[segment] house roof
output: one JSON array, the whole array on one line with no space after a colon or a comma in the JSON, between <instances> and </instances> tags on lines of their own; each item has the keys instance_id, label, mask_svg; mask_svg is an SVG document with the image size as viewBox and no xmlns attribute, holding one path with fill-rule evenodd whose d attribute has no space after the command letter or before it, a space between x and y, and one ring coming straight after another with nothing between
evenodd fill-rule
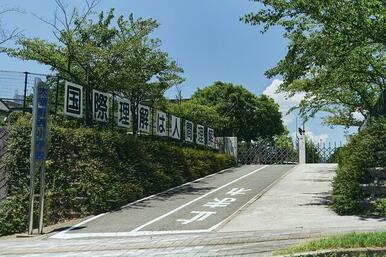
<instances>
[{"instance_id":1,"label":"house roof","mask_svg":"<svg viewBox=\"0 0 386 257\"><path fill-rule=\"evenodd\" d=\"M7 112L14 110L21 109L23 108L23 104L19 102L21 101L20 100L6 99L0 99L0 111Z\"/></svg>"}]
</instances>

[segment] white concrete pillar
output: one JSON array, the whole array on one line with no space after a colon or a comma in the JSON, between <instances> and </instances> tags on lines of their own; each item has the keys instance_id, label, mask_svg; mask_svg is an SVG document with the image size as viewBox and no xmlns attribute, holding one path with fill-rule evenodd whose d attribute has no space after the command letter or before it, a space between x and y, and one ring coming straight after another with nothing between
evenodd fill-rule
<instances>
[{"instance_id":1,"label":"white concrete pillar","mask_svg":"<svg viewBox=\"0 0 386 257\"><path fill-rule=\"evenodd\" d=\"M298 133L299 145L298 150L299 148L299 164L305 164L306 162L306 139L304 133Z\"/></svg>"}]
</instances>

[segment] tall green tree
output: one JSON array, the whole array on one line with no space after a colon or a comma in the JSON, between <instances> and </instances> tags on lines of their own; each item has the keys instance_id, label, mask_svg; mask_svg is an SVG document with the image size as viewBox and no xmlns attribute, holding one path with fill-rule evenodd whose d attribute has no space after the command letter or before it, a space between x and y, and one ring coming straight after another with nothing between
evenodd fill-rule
<instances>
[{"instance_id":1,"label":"tall green tree","mask_svg":"<svg viewBox=\"0 0 386 257\"><path fill-rule=\"evenodd\" d=\"M280 149L284 149L295 150L294 144L289 132L288 128L285 127L283 133L274 137L274 142L276 146Z\"/></svg>"},{"instance_id":2,"label":"tall green tree","mask_svg":"<svg viewBox=\"0 0 386 257\"><path fill-rule=\"evenodd\" d=\"M327 160L323 160L319 150L319 145L314 143L312 140L306 140L306 163L318 163L322 161L326 161Z\"/></svg>"},{"instance_id":3,"label":"tall green tree","mask_svg":"<svg viewBox=\"0 0 386 257\"><path fill-rule=\"evenodd\" d=\"M215 109L215 108L211 106L203 105L196 103L192 101L186 101L179 103L171 103L167 105L168 112L185 119L194 122L195 124L199 124L207 126L212 128L216 131L220 131L225 121L226 123L226 118L222 117Z\"/></svg>"},{"instance_id":4,"label":"tall green tree","mask_svg":"<svg viewBox=\"0 0 386 257\"><path fill-rule=\"evenodd\" d=\"M10 56L28 60L33 60L51 67L52 71L57 72L61 77L86 87L89 96L91 88L123 95L131 100L134 115L133 130L136 131L136 122L135 111L140 102L145 101L153 104L163 98L164 91L183 81L180 75L183 71L166 53L160 49L161 41L150 36L159 25L154 19L135 19L132 13L127 18L123 16L115 17L113 8L108 12L102 12L95 18L93 10L97 1L90 2L86 11L81 13L75 8L69 12L60 0L56 0L57 4L62 12L62 17L56 15L53 22L46 22L52 26L57 42L51 42L38 38L22 38L17 41L18 47L10 49L2 49Z\"/></svg>"},{"instance_id":5,"label":"tall green tree","mask_svg":"<svg viewBox=\"0 0 386 257\"><path fill-rule=\"evenodd\" d=\"M331 113L326 122L333 125L353 126L361 123L353 114L359 113L366 117L376 101L380 91L386 88L386 60L385 56L386 46L386 6L384 0L287 0L254 0L264 5L256 12L245 15L242 19L245 23L261 26L261 31L265 32L276 25L284 28L284 35L289 41L288 51L285 57L274 67L268 70L265 74L270 78L279 75L283 77L284 82L279 89L292 95L299 92L304 92L306 96L299 106L300 111L304 118L311 117L318 111L325 111Z\"/></svg>"},{"instance_id":6,"label":"tall green tree","mask_svg":"<svg viewBox=\"0 0 386 257\"><path fill-rule=\"evenodd\" d=\"M279 110L279 106L275 103L273 99L265 95L257 96L253 94L243 87L239 85L235 85L231 83L215 82L214 84L202 89L198 89L193 95L191 99L194 103L202 105L209 106L215 109L224 120L217 133L226 136L236 136L242 140L253 140L259 138L273 139L274 136L282 134L284 131L281 114Z\"/></svg>"}]
</instances>

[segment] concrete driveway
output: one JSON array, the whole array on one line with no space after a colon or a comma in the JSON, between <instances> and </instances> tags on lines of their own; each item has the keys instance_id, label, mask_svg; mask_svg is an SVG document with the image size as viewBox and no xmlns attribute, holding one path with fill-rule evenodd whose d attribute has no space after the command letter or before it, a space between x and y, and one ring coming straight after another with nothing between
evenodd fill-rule
<instances>
[{"instance_id":1,"label":"concrete driveway","mask_svg":"<svg viewBox=\"0 0 386 257\"><path fill-rule=\"evenodd\" d=\"M225 171L130 205L126 206L122 210L93 217L85 222L66 230L34 238L23 239L15 238L0 240L0 256L29 256L33 257L54 256L68 257L73 256L178 256L182 257L201 256L270 256L274 250L315 237L340 232L386 230L386 219L363 218L354 216L338 216L328 208L332 179L335 173L336 165L324 164L308 164L295 166L246 166ZM196 212L217 212L195 218ZM218 203L225 198L237 199Z\"/></svg>"},{"instance_id":2,"label":"concrete driveway","mask_svg":"<svg viewBox=\"0 0 386 257\"><path fill-rule=\"evenodd\" d=\"M340 216L333 212L328 206L330 199L332 188L332 180L336 173L337 164L307 164L297 166L292 170L280 181L271 189L260 198L248 207L244 209L228 223L219 230L220 232L243 231L274 231L328 233L345 231L376 230L386 230L386 218L367 218L356 216Z\"/></svg>"},{"instance_id":3,"label":"concrete driveway","mask_svg":"<svg viewBox=\"0 0 386 257\"><path fill-rule=\"evenodd\" d=\"M260 196L265 190L294 166L288 165L251 165L226 170L206 177L151 197L127 205L118 210L96 216L81 223L66 231L53 235L52 238L60 239L106 237L134 236L145 235L172 234L210 232L215 230L227 221L238 210L248 203L255 200L256 196Z\"/></svg>"}]
</instances>

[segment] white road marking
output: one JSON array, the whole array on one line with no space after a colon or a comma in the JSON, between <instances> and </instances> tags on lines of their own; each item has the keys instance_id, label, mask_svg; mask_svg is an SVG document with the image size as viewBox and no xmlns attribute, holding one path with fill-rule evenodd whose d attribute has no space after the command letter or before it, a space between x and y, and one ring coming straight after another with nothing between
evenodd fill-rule
<instances>
[{"instance_id":1,"label":"white road marking","mask_svg":"<svg viewBox=\"0 0 386 257\"><path fill-rule=\"evenodd\" d=\"M278 183L293 170L298 166L294 166L285 172L284 174L274 181L268 186L261 191L246 203L239 208L233 213L226 218L221 221L207 230L210 232L218 228L229 221L230 220L238 213L246 207L261 197L268 191L276 184Z\"/></svg>"},{"instance_id":2,"label":"white road marking","mask_svg":"<svg viewBox=\"0 0 386 257\"><path fill-rule=\"evenodd\" d=\"M66 232L68 232L109 213L110 212L103 213L84 221L54 235L49 238L56 239L72 239L79 238L102 237L119 237L140 236L153 235L176 234L203 233L212 231L221 225L230 218L230 216L217 224L208 229L196 230L188 230L166 231L137 231L144 227L149 225L191 204L213 193L234 183L259 171L269 166L270 165L266 165L259 168L220 187L211 191L206 194L191 201L161 216L129 232L112 232L90 233L82 233L70 234ZM120 209L133 205L137 203L154 197L162 194L205 179L224 172L230 169L227 169L214 173L198 179L164 191L147 197L121 207ZM248 203L244 205L231 215L232 216L245 206L250 202L255 199L251 199Z\"/></svg>"},{"instance_id":3,"label":"white road marking","mask_svg":"<svg viewBox=\"0 0 386 257\"><path fill-rule=\"evenodd\" d=\"M264 166L259 168L253 171L234 180L227 183L222 186L215 189L191 201L184 204L179 207L172 210L148 222L132 230L131 232L137 232L145 227L150 225L174 213L204 198L226 187L243 179L269 166L267 165Z\"/></svg>"},{"instance_id":4,"label":"white road marking","mask_svg":"<svg viewBox=\"0 0 386 257\"><path fill-rule=\"evenodd\" d=\"M252 189L238 188L233 188L233 189L226 193L227 194L232 196L239 195L243 195L247 192L251 190Z\"/></svg>"},{"instance_id":5,"label":"white road marking","mask_svg":"<svg viewBox=\"0 0 386 257\"><path fill-rule=\"evenodd\" d=\"M202 221L209 217L210 216L214 214L216 214L216 212L200 211L193 211L190 213L197 214L195 216L190 219L177 219L176 221L180 222L184 225L189 224L196 221Z\"/></svg>"},{"instance_id":6,"label":"white road marking","mask_svg":"<svg viewBox=\"0 0 386 257\"><path fill-rule=\"evenodd\" d=\"M226 207L233 202L236 201L236 198L225 198L221 199L215 198L214 201L210 202L207 203L202 206L213 208L224 207Z\"/></svg>"},{"instance_id":7,"label":"white road marking","mask_svg":"<svg viewBox=\"0 0 386 257\"><path fill-rule=\"evenodd\" d=\"M146 236L158 235L177 234L202 233L211 232L207 229L202 229L204 230L188 230L166 231L151 231L129 232L112 232L90 233L66 233L68 234L62 233L58 233L50 237L52 239L67 239L88 238L109 237L125 237Z\"/></svg>"},{"instance_id":8,"label":"white road marking","mask_svg":"<svg viewBox=\"0 0 386 257\"><path fill-rule=\"evenodd\" d=\"M194 183L211 177L225 172L231 169L232 168L228 168L215 173L213 173L195 180L190 182L185 183L181 185L171 188L168 189L159 193L155 194L149 196L138 200L123 206L117 209L118 210L129 207L140 202L147 200L171 191L176 189L181 188L187 185L190 185ZM90 218L65 230L58 233L62 235L63 234L75 229L89 222L105 215L109 213L110 212L106 212ZM52 236L49 238L53 238L57 235L56 234ZM104 234L102 233L91 233L94 234Z\"/></svg>"},{"instance_id":9,"label":"white road marking","mask_svg":"<svg viewBox=\"0 0 386 257\"><path fill-rule=\"evenodd\" d=\"M73 230L85 224L86 223L96 219L105 215L107 213L103 213L101 214L100 214L84 221L80 223L70 227L65 230L62 231L50 237L51 238L61 238L65 235L64 234L71 230Z\"/></svg>"}]
</instances>

